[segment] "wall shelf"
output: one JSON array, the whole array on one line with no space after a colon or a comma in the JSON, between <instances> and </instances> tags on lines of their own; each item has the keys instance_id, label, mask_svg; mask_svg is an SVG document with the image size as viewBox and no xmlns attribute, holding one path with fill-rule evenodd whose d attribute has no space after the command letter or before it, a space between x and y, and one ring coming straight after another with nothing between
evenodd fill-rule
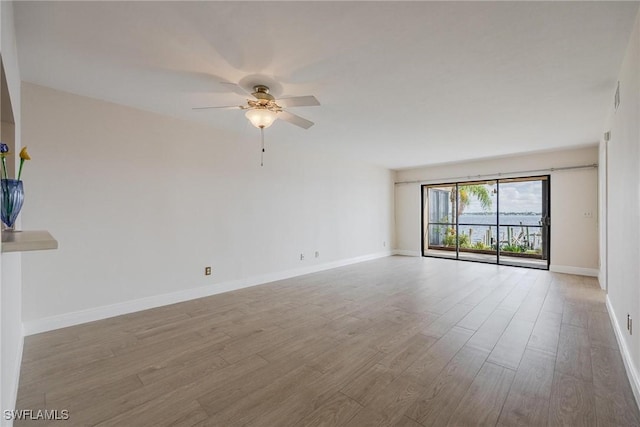
<instances>
[{"instance_id":1,"label":"wall shelf","mask_svg":"<svg viewBox=\"0 0 640 427\"><path fill-rule=\"evenodd\" d=\"M50 250L58 248L58 243L49 232L44 230L30 231L24 230L26 231L2 231L2 252L18 252L42 250Z\"/></svg>"}]
</instances>

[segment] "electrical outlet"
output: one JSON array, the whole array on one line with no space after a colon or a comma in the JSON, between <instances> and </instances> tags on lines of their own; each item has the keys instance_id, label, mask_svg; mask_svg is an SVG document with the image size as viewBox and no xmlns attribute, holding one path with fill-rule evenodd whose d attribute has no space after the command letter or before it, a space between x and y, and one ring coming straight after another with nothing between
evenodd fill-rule
<instances>
[{"instance_id":1,"label":"electrical outlet","mask_svg":"<svg viewBox=\"0 0 640 427\"><path fill-rule=\"evenodd\" d=\"M301 253L300 255L300 259L302 262L305 258L304 253Z\"/></svg>"},{"instance_id":2,"label":"electrical outlet","mask_svg":"<svg viewBox=\"0 0 640 427\"><path fill-rule=\"evenodd\" d=\"M212 271L211 267L210 266L206 266L208 267L205 267L205 275L211 275Z\"/></svg>"},{"instance_id":3,"label":"electrical outlet","mask_svg":"<svg viewBox=\"0 0 640 427\"><path fill-rule=\"evenodd\" d=\"M315 258L318 258L319 257L319 253L317 250L315 253Z\"/></svg>"},{"instance_id":4,"label":"electrical outlet","mask_svg":"<svg viewBox=\"0 0 640 427\"><path fill-rule=\"evenodd\" d=\"M383 241L383 247L386 247L386 241Z\"/></svg>"},{"instance_id":5,"label":"electrical outlet","mask_svg":"<svg viewBox=\"0 0 640 427\"><path fill-rule=\"evenodd\" d=\"M633 322L632 318L629 318L629 332L631 336L632 334Z\"/></svg>"}]
</instances>

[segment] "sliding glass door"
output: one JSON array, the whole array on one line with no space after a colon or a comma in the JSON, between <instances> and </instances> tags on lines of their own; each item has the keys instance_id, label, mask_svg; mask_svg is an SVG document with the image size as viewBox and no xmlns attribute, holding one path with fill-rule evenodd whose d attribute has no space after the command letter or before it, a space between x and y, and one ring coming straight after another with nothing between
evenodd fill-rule
<instances>
[{"instance_id":1,"label":"sliding glass door","mask_svg":"<svg viewBox=\"0 0 640 427\"><path fill-rule=\"evenodd\" d=\"M534 177L500 180L500 210L499 219L501 240L500 245L500 263L506 265L548 268L549 260L549 226L550 222L549 211L549 177Z\"/></svg>"},{"instance_id":2,"label":"sliding glass door","mask_svg":"<svg viewBox=\"0 0 640 427\"><path fill-rule=\"evenodd\" d=\"M480 182L468 182L458 184L458 193L457 197L459 213L458 220L458 243L460 248L459 259L497 263L496 249L495 245L497 238L497 180Z\"/></svg>"},{"instance_id":3,"label":"sliding glass door","mask_svg":"<svg viewBox=\"0 0 640 427\"><path fill-rule=\"evenodd\" d=\"M423 255L428 256L547 269L549 264L549 176L464 182L429 185L423 186L423 224L422 237Z\"/></svg>"},{"instance_id":4,"label":"sliding glass door","mask_svg":"<svg viewBox=\"0 0 640 427\"><path fill-rule=\"evenodd\" d=\"M440 257L457 258L458 246L456 236L457 236L456 209L457 205L452 197L456 190L456 184L452 185L436 185L423 188L423 203L428 212L428 220L424 231L423 242L423 248L425 247L424 243L427 242L426 246L433 253ZM425 223L423 210L423 224ZM425 191L428 196L425 199Z\"/></svg>"}]
</instances>

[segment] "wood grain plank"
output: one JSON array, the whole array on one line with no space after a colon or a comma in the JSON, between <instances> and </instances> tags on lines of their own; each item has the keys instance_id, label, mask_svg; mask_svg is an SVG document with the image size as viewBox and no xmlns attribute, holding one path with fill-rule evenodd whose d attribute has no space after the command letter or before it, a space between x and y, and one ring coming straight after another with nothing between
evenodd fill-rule
<instances>
[{"instance_id":1,"label":"wood grain plank","mask_svg":"<svg viewBox=\"0 0 640 427\"><path fill-rule=\"evenodd\" d=\"M422 331L423 334L439 338L443 336L464 317L473 309L473 306L457 304L439 318L430 324L427 328Z\"/></svg>"},{"instance_id":2,"label":"wood grain plank","mask_svg":"<svg viewBox=\"0 0 640 427\"><path fill-rule=\"evenodd\" d=\"M501 409L507 396L510 387L515 375L515 371L487 362L483 366L457 407L447 425L452 426L475 425L495 425L499 417Z\"/></svg>"},{"instance_id":3,"label":"wood grain plank","mask_svg":"<svg viewBox=\"0 0 640 427\"><path fill-rule=\"evenodd\" d=\"M524 354L498 421L498 426L538 426L545 425L548 419L549 401L552 389L555 363L555 357L548 353L527 349Z\"/></svg>"},{"instance_id":4,"label":"wood grain plank","mask_svg":"<svg viewBox=\"0 0 640 427\"><path fill-rule=\"evenodd\" d=\"M412 318L402 324L401 328L397 329L395 334L385 336L383 341L376 342L375 348L384 353L397 353L398 348L405 348L407 341L413 340L416 335L420 334L424 336L422 333L432 323L440 317L438 315L428 313L424 313ZM435 337L428 337L435 342Z\"/></svg>"},{"instance_id":5,"label":"wood grain plank","mask_svg":"<svg viewBox=\"0 0 640 427\"><path fill-rule=\"evenodd\" d=\"M475 333L467 343L467 346L473 347L484 351L491 352L511 321L515 313L514 311L501 309L496 309Z\"/></svg>"},{"instance_id":6,"label":"wood grain plank","mask_svg":"<svg viewBox=\"0 0 640 427\"><path fill-rule=\"evenodd\" d=\"M535 322L537 320L546 296L546 290L544 294L539 294L540 291L536 290L532 290L527 296L518 309L516 313L515 318L521 320L531 321Z\"/></svg>"},{"instance_id":7,"label":"wood grain plank","mask_svg":"<svg viewBox=\"0 0 640 427\"><path fill-rule=\"evenodd\" d=\"M304 364L293 365L288 359L277 363L268 363L259 356L255 355L240 361L220 371L227 371L218 377L218 381L212 384L197 397L199 404L212 416L217 414L251 393L267 387L293 370L301 368ZM248 360L252 360L245 369L236 369L244 364Z\"/></svg>"},{"instance_id":8,"label":"wood grain plank","mask_svg":"<svg viewBox=\"0 0 640 427\"><path fill-rule=\"evenodd\" d=\"M404 416L400 415L391 420L388 415L373 408L366 407L361 410L352 418L342 425L345 427L361 427L365 426L370 427L387 427L399 422L403 421Z\"/></svg>"},{"instance_id":9,"label":"wood grain plank","mask_svg":"<svg viewBox=\"0 0 640 427\"><path fill-rule=\"evenodd\" d=\"M406 415L424 426L436 426L445 425L453 414L456 407L465 394L483 365L490 352L476 349L465 345L448 364L433 382L425 387L425 393L419 396L416 402L407 409Z\"/></svg>"},{"instance_id":10,"label":"wood grain plank","mask_svg":"<svg viewBox=\"0 0 640 427\"><path fill-rule=\"evenodd\" d=\"M564 310L564 296L554 287L550 286L550 288L546 295L546 297L542 307L541 312L549 312L558 314L562 315Z\"/></svg>"},{"instance_id":11,"label":"wood grain plank","mask_svg":"<svg viewBox=\"0 0 640 427\"><path fill-rule=\"evenodd\" d=\"M259 369L266 366L267 362L258 356L252 356L234 364L218 370L205 360L191 364L185 368L150 384L129 391L125 387L119 388L114 388L113 396L101 393L102 387L108 386L108 382L96 388L95 395L89 389L80 394L71 394L65 389L53 390L47 394L49 403L62 408L68 402L73 402L78 408L74 407L73 414L74 423L83 424L94 424L115 417L119 414L141 407L146 404L167 395L185 390L196 396L201 396L217 388L224 388L226 392L224 396L233 395L235 390L228 384L233 384L236 379L247 375L251 375ZM92 397L89 401L79 401L78 396L83 398ZM111 379L117 384L119 379Z\"/></svg>"},{"instance_id":12,"label":"wood grain plank","mask_svg":"<svg viewBox=\"0 0 640 427\"><path fill-rule=\"evenodd\" d=\"M206 420L208 416L204 410L194 401L181 405L172 405L167 401L161 399L141 406L134 411L128 411L113 418L97 424L95 426L104 427L117 427L125 425L134 425L140 427L154 427L159 425L186 426L191 426L200 421Z\"/></svg>"},{"instance_id":13,"label":"wood grain plank","mask_svg":"<svg viewBox=\"0 0 640 427\"><path fill-rule=\"evenodd\" d=\"M474 307L457 325L464 328L476 331L493 312L502 301L513 290L513 284L504 283L492 290L491 294Z\"/></svg>"},{"instance_id":14,"label":"wood grain plank","mask_svg":"<svg viewBox=\"0 0 640 427\"><path fill-rule=\"evenodd\" d=\"M552 393L550 403L548 423L554 426L596 426L595 400L595 396L591 382L561 373L556 373L552 387Z\"/></svg>"},{"instance_id":15,"label":"wood grain plank","mask_svg":"<svg viewBox=\"0 0 640 427\"><path fill-rule=\"evenodd\" d=\"M593 346L590 350L591 354L593 373L593 380L594 390L597 395L604 397L611 397L622 398L630 393L631 389L629 385L626 381L626 372L620 352L616 349L612 349L608 347Z\"/></svg>"},{"instance_id":16,"label":"wood grain plank","mask_svg":"<svg viewBox=\"0 0 640 427\"><path fill-rule=\"evenodd\" d=\"M394 424L393 423L393 427L422 427L422 425L417 422L406 416L405 416L401 418Z\"/></svg>"},{"instance_id":17,"label":"wood grain plank","mask_svg":"<svg viewBox=\"0 0 640 427\"><path fill-rule=\"evenodd\" d=\"M592 346L591 353L593 372L593 384L596 401L597 414L599 425L640 425L640 413L627 378L626 371L619 351L608 347Z\"/></svg>"},{"instance_id":18,"label":"wood grain plank","mask_svg":"<svg viewBox=\"0 0 640 427\"><path fill-rule=\"evenodd\" d=\"M350 424L355 425L354 421L360 425L370 425L363 422L371 418L376 426L376 423L388 424L394 424L400 421L409 407L415 402L420 395L424 393L424 388L411 379L406 377L398 377L383 390L378 393L365 408L366 411L361 411L351 420ZM364 414L364 419L359 419L360 414Z\"/></svg>"},{"instance_id":19,"label":"wood grain plank","mask_svg":"<svg viewBox=\"0 0 640 427\"><path fill-rule=\"evenodd\" d=\"M329 351L335 349L336 345L338 344L336 340L323 336L310 335L305 337L295 336L282 345L272 347L262 350L256 353L269 362L279 362L283 360L289 360L292 365L296 366L301 363L312 360Z\"/></svg>"},{"instance_id":20,"label":"wood grain plank","mask_svg":"<svg viewBox=\"0 0 640 427\"><path fill-rule=\"evenodd\" d=\"M326 402L297 423L297 425L301 425L309 427L332 426L336 426L344 424L354 417L363 407L352 399L339 392Z\"/></svg>"},{"instance_id":21,"label":"wood grain plank","mask_svg":"<svg viewBox=\"0 0 640 427\"><path fill-rule=\"evenodd\" d=\"M402 346L398 346L392 351L388 351L379 362L379 364L386 367L394 376L398 376L428 350L437 340L436 338L419 334L415 334L410 339L405 341Z\"/></svg>"},{"instance_id":22,"label":"wood grain plank","mask_svg":"<svg viewBox=\"0 0 640 427\"><path fill-rule=\"evenodd\" d=\"M620 400L598 396L595 397L596 402L597 424L599 426L640 426L640 419L636 405L631 406L626 400Z\"/></svg>"},{"instance_id":23,"label":"wood grain plank","mask_svg":"<svg viewBox=\"0 0 640 427\"><path fill-rule=\"evenodd\" d=\"M501 301L497 308L502 309L509 311L514 311L514 312L518 310L529 293L533 284L521 281L514 286L513 290L509 293L505 299Z\"/></svg>"},{"instance_id":24,"label":"wood grain plank","mask_svg":"<svg viewBox=\"0 0 640 427\"><path fill-rule=\"evenodd\" d=\"M588 381L592 381L591 348L588 333L586 329L566 324L562 324L560 334L560 339L557 356L556 365L556 371L576 377Z\"/></svg>"},{"instance_id":25,"label":"wood grain plank","mask_svg":"<svg viewBox=\"0 0 640 427\"><path fill-rule=\"evenodd\" d=\"M305 366L302 366L287 373L265 387L250 392L242 399L236 401L224 408L219 414L225 418L234 422L247 424L273 409L286 404L293 397L303 389L305 383L321 376L321 374L314 370Z\"/></svg>"},{"instance_id":26,"label":"wood grain plank","mask_svg":"<svg viewBox=\"0 0 640 427\"><path fill-rule=\"evenodd\" d=\"M516 370L519 364L534 326L534 322L516 319L512 319L490 354L488 361L511 369Z\"/></svg>"},{"instance_id":27,"label":"wood grain plank","mask_svg":"<svg viewBox=\"0 0 640 427\"><path fill-rule=\"evenodd\" d=\"M74 413L74 418L75 419L81 419L80 416L76 417L75 414L82 413L83 409L89 407L91 403L99 399L106 401L111 401L118 398L124 394L128 394L138 392L143 388L143 384L135 374L124 378L114 378L110 380L104 380L100 385L85 389L81 392L70 393L66 392L59 392L55 390L46 394L45 397L47 406L54 408L64 408ZM92 411L93 418L98 411Z\"/></svg>"},{"instance_id":28,"label":"wood grain plank","mask_svg":"<svg viewBox=\"0 0 640 427\"><path fill-rule=\"evenodd\" d=\"M602 346L617 350L618 346L608 313L589 311L588 314L588 329L591 346Z\"/></svg>"},{"instance_id":29,"label":"wood grain plank","mask_svg":"<svg viewBox=\"0 0 640 427\"><path fill-rule=\"evenodd\" d=\"M89 363L73 370L63 370L38 379L43 386L53 390L63 390L67 393L76 393L99 386L104 383L119 378L124 378L137 373L146 367L164 363L166 361L174 358L180 353L192 351L194 346L208 345L206 341L200 335L193 333L186 333L185 335L171 338L162 343L154 343L150 345L138 345L123 354ZM73 359L69 359L69 363L73 365Z\"/></svg>"},{"instance_id":30,"label":"wood grain plank","mask_svg":"<svg viewBox=\"0 0 640 427\"><path fill-rule=\"evenodd\" d=\"M536 322L526 347L555 355L557 352L560 334L562 315L558 313L542 311L540 314Z\"/></svg>"},{"instance_id":31,"label":"wood grain plank","mask_svg":"<svg viewBox=\"0 0 640 427\"><path fill-rule=\"evenodd\" d=\"M155 364L151 364L137 373L138 377L143 384L149 384L172 375L177 371L183 370L190 365L194 365L205 360L212 369L220 369L230 365L214 352L219 348L220 343L226 341L228 338L221 337L219 341L213 340L207 341L208 345L204 347L194 347L193 351L177 352L175 356L167 359Z\"/></svg>"},{"instance_id":32,"label":"wood grain plank","mask_svg":"<svg viewBox=\"0 0 640 427\"><path fill-rule=\"evenodd\" d=\"M329 396L345 387L371 368L379 362L383 355L382 353L377 353L370 349L364 348L365 353L360 353L360 356L356 355L354 359L348 361L346 360L336 364L331 368L326 371L317 379L306 385L311 389L316 393L320 395Z\"/></svg>"},{"instance_id":33,"label":"wood grain plank","mask_svg":"<svg viewBox=\"0 0 640 427\"><path fill-rule=\"evenodd\" d=\"M584 308L580 305L567 301L564 306L562 323L580 327L584 328L588 328L588 316L589 312Z\"/></svg>"},{"instance_id":34,"label":"wood grain plank","mask_svg":"<svg viewBox=\"0 0 640 427\"><path fill-rule=\"evenodd\" d=\"M420 357L410 366L406 370L401 376L405 376L410 380L426 386L438 376L440 372L469 339L473 332L465 329L454 327L434 344Z\"/></svg>"},{"instance_id":35,"label":"wood grain plank","mask_svg":"<svg viewBox=\"0 0 640 427\"><path fill-rule=\"evenodd\" d=\"M363 406L367 405L395 379L393 373L387 368L380 364L376 364L364 372L339 391L351 398Z\"/></svg>"}]
</instances>

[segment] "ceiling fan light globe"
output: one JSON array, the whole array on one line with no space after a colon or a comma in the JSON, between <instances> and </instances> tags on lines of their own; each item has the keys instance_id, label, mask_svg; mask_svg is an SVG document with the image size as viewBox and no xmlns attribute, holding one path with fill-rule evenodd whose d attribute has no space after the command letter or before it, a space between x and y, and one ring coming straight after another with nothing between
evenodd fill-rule
<instances>
[{"instance_id":1,"label":"ceiling fan light globe","mask_svg":"<svg viewBox=\"0 0 640 427\"><path fill-rule=\"evenodd\" d=\"M266 109L249 109L245 114L246 118L257 128L267 128L272 125L276 118L276 113L270 110Z\"/></svg>"}]
</instances>

